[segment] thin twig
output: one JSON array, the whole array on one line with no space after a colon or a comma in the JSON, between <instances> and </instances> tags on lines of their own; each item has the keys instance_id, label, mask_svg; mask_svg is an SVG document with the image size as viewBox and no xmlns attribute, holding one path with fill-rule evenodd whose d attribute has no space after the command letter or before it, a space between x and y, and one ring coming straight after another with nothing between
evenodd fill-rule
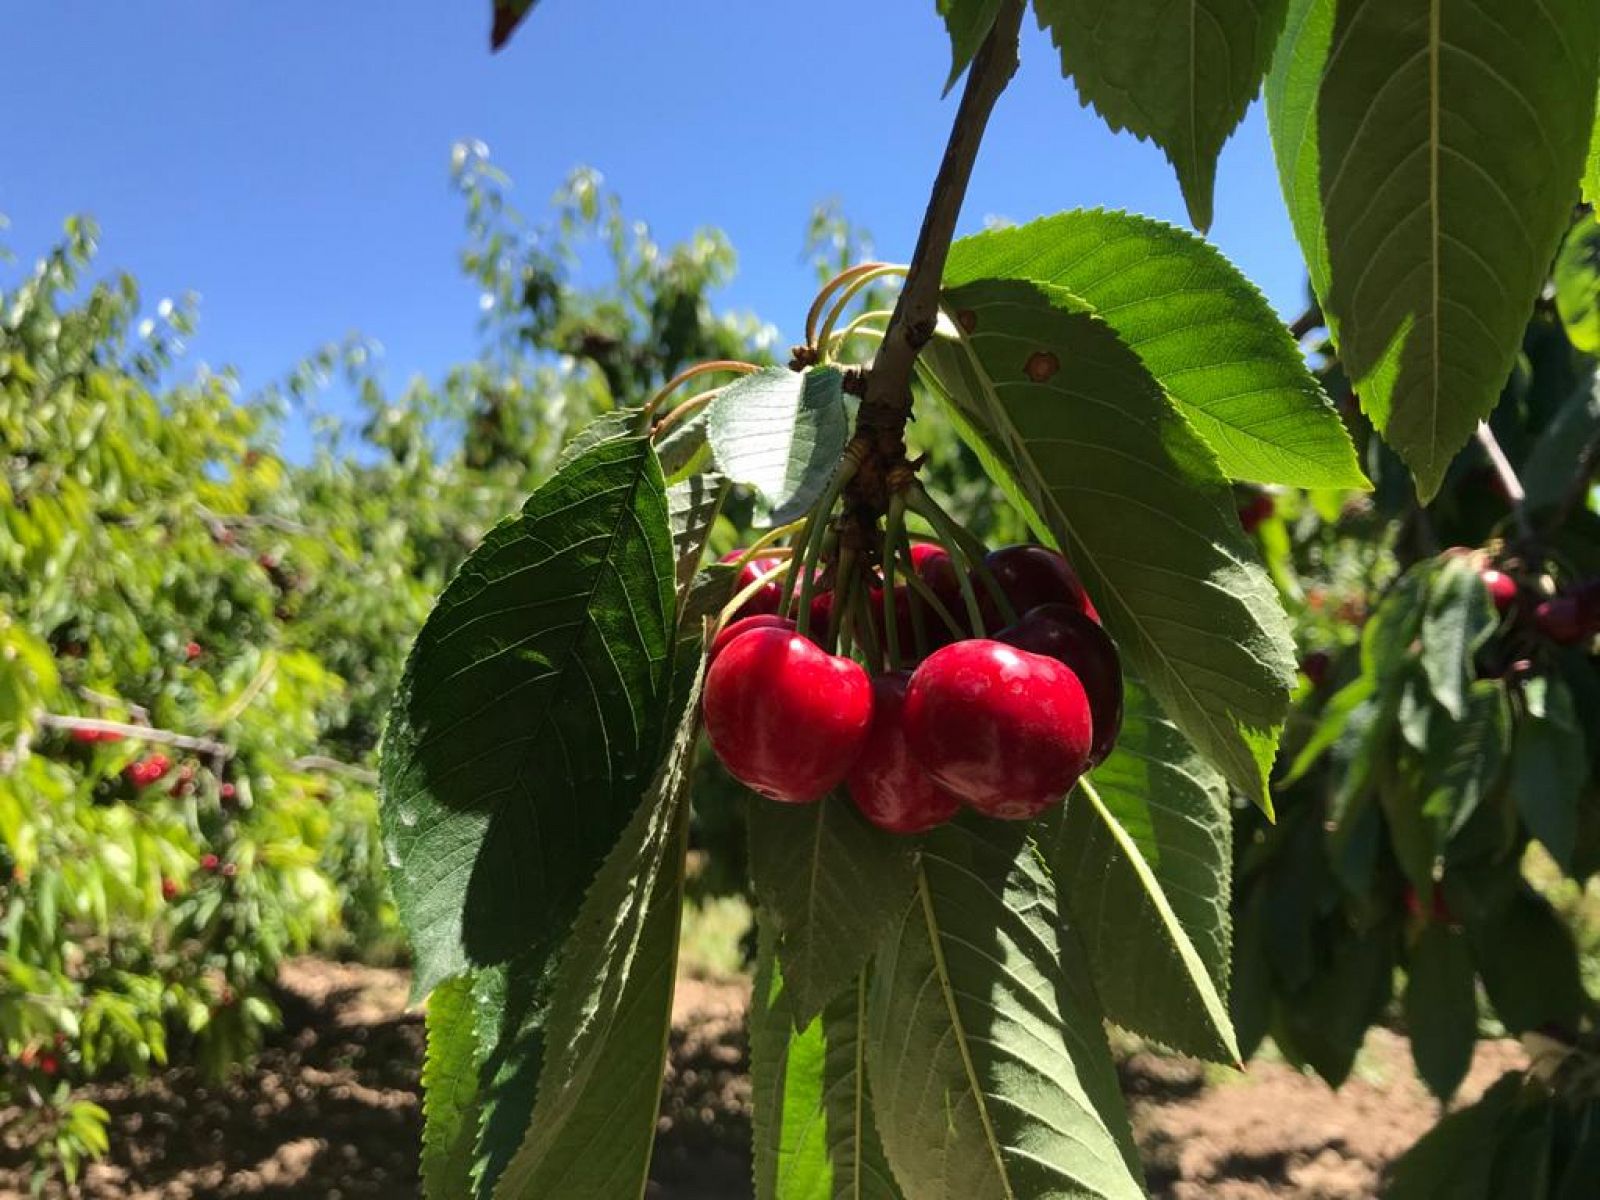
<instances>
[{"instance_id":1,"label":"thin twig","mask_svg":"<svg viewBox=\"0 0 1600 1200\"><path fill-rule=\"evenodd\" d=\"M994 24L972 63L906 277L872 366L858 418L858 434L874 429L902 433L911 406L910 381L916 357L935 331L943 272L970 177L990 114L1017 67L1019 35L1024 8L1023 0L1004 0Z\"/></svg>"},{"instance_id":2,"label":"thin twig","mask_svg":"<svg viewBox=\"0 0 1600 1200\"><path fill-rule=\"evenodd\" d=\"M235 720L256 698L275 672L278 660L276 654L268 653L257 671L238 698L210 724L213 731L220 729Z\"/></svg>"},{"instance_id":3,"label":"thin twig","mask_svg":"<svg viewBox=\"0 0 1600 1200\"><path fill-rule=\"evenodd\" d=\"M299 772L318 772L343 776L368 785L376 785L379 780L378 772L368 768L348 763L324 755L307 755L292 760L289 765L290 769Z\"/></svg>"},{"instance_id":4,"label":"thin twig","mask_svg":"<svg viewBox=\"0 0 1600 1200\"><path fill-rule=\"evenodd\" d=\"M1476 431L1476 439L1487 455L1502 485L1512 509L1512 514L1520 534L1524 539L1531 538L1534 532L1526 511L1526 492L1512 465L1504 452L1492 430L1486 422L1480 421Z\"/></svg>"},{"instance_id":5,"label":"thin twig","mask_svg":"<svg viewBox=\"0 0 1600 1200\"><path fill-rule=\"evenodd\" d=\"M89 718L42 712L38 718L39 725L66 730L78 730L116 734L129 739L155 744L169 745L218 758L230 758L234 753L233 747L210 738L187 735L153 727L97 718Z\"/></svg>"}]
</instances>

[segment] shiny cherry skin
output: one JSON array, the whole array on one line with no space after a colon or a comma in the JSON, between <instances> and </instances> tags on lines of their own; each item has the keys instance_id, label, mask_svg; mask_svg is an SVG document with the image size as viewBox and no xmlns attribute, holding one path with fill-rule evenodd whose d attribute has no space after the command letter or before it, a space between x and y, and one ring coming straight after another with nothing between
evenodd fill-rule
<instances>
[{"instance_id":1,"label":"shiny cherry skin","mask_svg":"<svg viewBox=\"0 0 1600 1200\"><path fill-rule=\"evenodd\" d=\"M721 628L713 639L708 654L707 666L715 662L722 650L736 638L755 629L774 628L792 632L796 627L793 620L780 616L775 613L765 613L744 617L726 624Z\"/></svg>"},{"instance_id":2,"label":"shiny cherry skin","mask_svg":"<svg viewBox=\"0 0 1600 1200\"><path fill-rule=\"evenodd\" d=\"M783 588L782 577L775 577L763 585L742 604L735 616L740 617L777 612L781 604ZM781 564L782 560L774 557L758 556L750 560L740 568L732 593L736 595L752 584L763 574ZM719 561L726 564L737 562L746 551L742 548L736 548L723 556Z\"/></svg>"},{"instance_id":3,"label":"shiny cherry skin","mask_svg":"<svg viewBox=\"0 0 1600 1200\"><path fill-rule=\"evenodd\" d=\"M1029 544L1018 544L997 549L987 554L984 561L1019 616L1040 605L1062 603L1077 609L1098 622L1099 617L1076 573L1063 555L1047 547ZM986 629L995 630L1005 623L991 594L980 578L975 577L972 581Z\"/></svg>"},{"instance_id":4,"label":"shiny cherry skin","mask_svg":"<svg viewBox=\"0 0 1600 1200\"><path fill-rule=\"evenodd\" d=\"M735 778L762 795L792 804L817 800L843 780L865 743L871 718L873 688L860 664L829 654L810 640L779 627L749 630L726 644L706 678L703 703L707 737L722 763Z\"/></svg>"},{"instance_id":5,"label":"shiny cherry skin","mask_svg":"<svg viewBox=\"0 0 1600 1200\"><path fill-rule=\"evenodd\" d=\"M1030 819L1062 799L1087 767L1094 730L1088 697L1074 672L1057 660L987 639L968 639L934 651L913 673L905 701L904 726L912 751L933 779L981 814L1002 819Z\"/></svg>"},{"instance_id":6,"label":"shiny cherry skin","mask_svg":"<svg viewBox=\"0 0 1600 1200\"><path fill-rule=\"evenodd\" d=\"M1498 612L1504 613L1510 609L1516 601L1518 593L1517 585L1511 577L1494 568L1486 568L1480 573L1480 577L1486 588Z\"/></svg>"},{"instance_id":7,"label":"shiny cherry skin","mask_svg":"<svg viewBox=\"0 0 1600 1200\"><path fill-rule=\"evenodd\" d=\"M1114 643L1099 623L1067 604L1048 604L1029 610L1019 621L995 635L995 640L1057 660L1074 671L1088 698L1094 728L1088 765L1098 765L1110 754L1122 725L1124 693L1120 659Z\"/></svg>"},{"instance_id":8,"label":"shiny cherry skin","mask_svg":"<svg viewBox=\"0 0 1600 1200\"><path fill-rule=\"evenodd\" d=\"M959 798L939 787L912 752L905 734L903 715L910 673L901 671L872 678L872 718L866 742L846 778L848 794L858 810L871 823L890 832L906 834L920 833L952 819L962 806Z\"/></svg>"}]
</instances>

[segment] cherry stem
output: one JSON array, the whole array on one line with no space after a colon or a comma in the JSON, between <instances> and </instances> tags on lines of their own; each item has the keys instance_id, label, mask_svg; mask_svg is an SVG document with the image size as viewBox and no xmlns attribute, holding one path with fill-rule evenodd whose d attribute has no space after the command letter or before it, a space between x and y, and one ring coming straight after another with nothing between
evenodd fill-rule
<instances>
[{"instance_id":1,"label":"cherry stem","mask_svg":"<svg viewBox=\"0 0 1600 1200\"><path fill-rule=\"evenodd\" d=\"M958 544L971 572L977 576L996 605L1006 624L1014 623L1019 618L1008 596L985 561L987 552L982 543L945 511L925 489L917 485L914 491L913 500L917 511L932 523L944 539L952 539Z\"/></svg>"},{"instance_id":2,"label":"cherry stem","mask_svg":"<svg viewBox=\"0 0 1600 1200\"><path fill-rule=\"evenodd\" d=\"M903 562L907 569L906 582L911 588L939 617L957 639L965 638L968 634L950 610L924 580L915 573L908 545L902 543ZM917 637L919 654L925 647L924 634L918 608L911 606L913 625Z\"/></svg>"},{"instance_id":3,"label":"cherry stem","mask_svg":"<svg viewBox=\"0 0 1600 1200\"><path fill-rule=\"evenodd\" d=\"M849 616L856 643L868 659L875 671L882 671L884 664L883 653L872 618L869 588L863 588L858 584L853 591Z\"/></svg>"},{"instance_id":4,"label":"cherry stem","mask_svg":"<svg viewBox=\"0 0 1600 1200\"><path fill-rule=\"evenodd\" d=\"M851 300L876 280L892 275L904 276L909 268L902 265L887 265L873 268L858 275L843 291L835 302L817 337L816 344L820 361L824 361L828 354L833 331Z\"/></svg>"},{"instance_id":5,"label":"cherry stem","mask_svg":"<svg viewBox=\"0 0 1600 1200\"><path fill-rule=\"evenodd\" d=\"M1532 538L1533 529L1526 510L1526 492L1516 472L1488 423L1480 420L1475 435L1500 480L1512 509L1513 516L1522 538Z\"/></svg>"},{"instance_id":6,"label":"cherry stem","mask_svg":"<svg viewBox=\"0 0 1600 1200\"><path fill-rule=\"evenodd\" d=\"M869 310L858 315L842 330L832 338L832 345L823 347L822 354L830 355L847 344L849 339L859 334L879 339L883 338L883 331L869 327L867 322L877 320L885 320L892 316L891 310Z\"/></svg>"},{"instance_id":7,"label":"cherry stem","mask_svg":"<svg viewBox=\"0 0 1600 1200\"><path fill-rule=\"evenodd\" d=\"M801 568L798 599L798 611L795 618L798 632L803 636L809 636L813 602L816 586L817 564L821 560L824 548L831 541L836 542L836 536L826 526L825 516L819 523L824 527L821 536L814 539L808 547ZM830 610L830 626L835 614Z\"/></svg>"},{"instance_id":8,"label":"cherry stem","mask_svg":"<svg viewBox=\"0 0 1600 1200\"><path fill-rule=\"evenodd\" d=\"M651 396L642 409L642 415L647 419L654 414L658 407L680 387L700 375L715 372L729 372L745 376L760 370L753 364L737 360L712 360L692 366L678 373Z\"/></svg>"},{"instance_id":9,"label":"cherry stem","mask_svg":"<svg viewBox=\"0 0 1600 1200\"><path fill-rule=\"evenodd\" d=\"M719 612L717 623L719 629L727 622L728 618L773 580L789 572L792 566L792 560L788 560L763 572L758 573L754 579L737 593Z\"/></svg>"},{"instance_id":10,"label":"cherry stem","mask_svg":"<svg viewBox=\"0 0 1600 1200\"><path fill-rule=\"evenodd\" d=\"M814 347L817 322L829 298L840 288L862 274L891 264L873 261L852 265L833 277L817 294L807 314L805 324L806 344Z\"/></svg>"},{"instance_id":11,"label":"cherry stem","mask_svg":"<svg viewBox=\"0 0 1600 1200\"><path fill-rule=\"evenodd\" d=\"M810 599L812 569L817 559L828 519L839 496L856 473L859 465L859 456L847 447L846 454L836 469L827 487L808 515L798 546L801 550L805 573L799 581L802 610L797 616L797 627L801 633L806 633L809 616L806 610ZM781 615L789 615L795 592L796 581L791 572L779 609Z\"/></svg>"},{"instance_id":12,"label":"cherry stem","mask_svg":"<svg viewBox=\"0 0 1600 1200\"><path fill-rule=\"evenodd\" d=\"M840 632L850 626L849 606L854 594L855 584L856 551L847 545L840 551L835 567L834 603L830 606L827 636L828 649L832 649L839 644Z\"/></svg>"},{"instance_id":13,"label":"cherry stem","mask_svg":"<svg viewBox=\"0 0 1600 1200\"><path fill-rule=\"evenodd\" d=\"M891 499L885 523L884 550L882 557L884 630L890 669L897 672L901 662L895 598L895 572L898 545L902 538L905 509L904 498L897 492Z\"/></svg>"},{"instance_id":14,"label":"cherry stem","mask_svg":"<svg viewBox=\"0 0 1600 1200\"><path fill-rule=\"evenodd\" d=\"M676 406L656 423L650 432L653 441L659 440L662 436L676 425L700 413L715 399L721 394L722 388L712 388L693 397Z\"/></svg>"}]
</instances>

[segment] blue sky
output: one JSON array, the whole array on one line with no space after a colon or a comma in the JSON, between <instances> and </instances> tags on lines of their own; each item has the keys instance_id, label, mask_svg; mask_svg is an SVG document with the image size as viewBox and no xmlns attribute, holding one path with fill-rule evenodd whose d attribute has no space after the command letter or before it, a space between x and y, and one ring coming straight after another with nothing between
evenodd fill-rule
<instances>
[{"instance_id":1,"label":"blue sky","mask_svg":"<svg viewBox=\"0 0 1600 1200\"><path fill-rule=\"evenodd\" d=\"M950 50L932 0L811 0L807 3L613 0L543 0L506 51L487 53L488 0L142 0L54 0L14 7L6 22L6 121L0 124L0 211L12 220L5 241L25 262L51 241L67 213L86 210L102 223L102 267L135 271L148 303L192 289L201 295L201 325L190 358L238 367L247 387L271 381L315 345L359 331L384 345L384 375L394 385L470 356L477 344L475 291L456 269L463 214L447 183L451 143L478 137L515 181L518 205L536 215L572 165L593 164L662 241L706 224L724 227L740 253L740 274L725 300L776 323L787 339L802 318L814 285L799 256L805 221L815 201L832 197L873 233L881 256L907 257L956 99L940 97ZM1183 223L1178 185L1158 148L1109 131L1060 77L1054 50L1029 21L1021 71L997 109L968 197L962 229L978 229L989 215L1021 220L1073 206L1125 208ZM1302 268L1280 198L1262 117L1256 108L1223 153L1213 238L1286 314L1302 305Z\"/></svg>"}]
</instances>

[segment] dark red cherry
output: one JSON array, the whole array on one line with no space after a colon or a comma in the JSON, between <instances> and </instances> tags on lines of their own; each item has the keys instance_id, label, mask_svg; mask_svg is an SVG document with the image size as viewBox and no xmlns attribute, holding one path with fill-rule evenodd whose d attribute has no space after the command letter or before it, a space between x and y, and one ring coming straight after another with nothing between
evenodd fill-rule
<instances>
[{"instance_id":1,"label":"dark red cherry","mask_svg":"<svg viewBox=\"0 0 1600 1200\"><path fill-rule=\"evenodd\" d=\"M1064 663L1078 678L1088 698L1093 722L1093 733L1089 764L1098 766L1113 749L1123 720L1123 680L1117 648L1100 624L1068 604L1049 604L1030 609L1017 623L996 634L996 640Z\"/></svg>"},{"instance_id":2,"label":"dark red cherry","mask_svg":"<svg viewBox=\"0 0 1600 1200\"><path fill-rule=\"evenodd\" d=\"M876 676L872 681L873 701L871 723L867 739L846 780L851 801L868 821L890 832L909 834L921 832L948 821L960 810L959 798L939 787L912 752L905 732L903 716L910 675L907 671Z\"/></svg>"},{"instance_id":3,"label":"dark red cherry","mask_svg":"<svg viewBox=\"0 0 1600 1200\"><path fill-rule=\"evenodd\" d=\"M725 647L740 635L760 628L777 628L792 632L795 628L795 623L790 619L771 613L744 617L724 625L713 639L708 654L708 666L715 661Z\"/></svg>"},{"instance_id":4,"label":"dark red cherry","mask_svg":"<svg viewBox=\"0 0 1600 1200\"><path fill-rule=\"evenodd\" d=\"M1040 545L1020 544L1000 548L989 553L984 561L1019 616L1041 605L1062 603L1081 611L1098 622L1098 615L1075 571L1060 552ZM986 629L998 629L1004 622L998 606L980 578L972 579Z\"/></svg>"}]
</instances>

